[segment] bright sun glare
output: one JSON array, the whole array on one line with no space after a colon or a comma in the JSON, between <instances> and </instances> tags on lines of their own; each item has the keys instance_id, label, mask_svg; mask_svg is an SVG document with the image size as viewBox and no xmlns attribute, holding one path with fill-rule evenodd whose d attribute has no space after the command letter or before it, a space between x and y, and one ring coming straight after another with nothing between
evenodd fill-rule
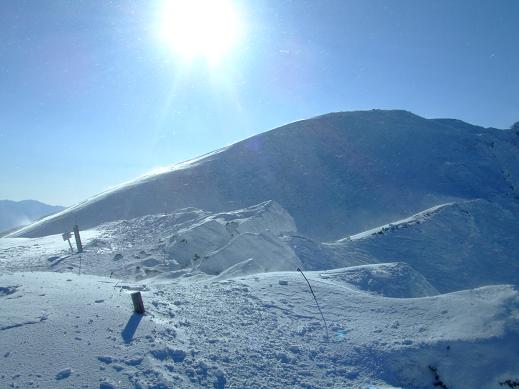
<instances>
[{"instance_id":1,"label":"bright sun glare","mask_svg":"<svg viewBox=\"0 0 519 389\"><path fill-rule=\"evenodd\" d=\"M179 55L186 59L192 59L198 57L202 57L212 64L218 63L224 54L230 50L238 41L242 32L241 23L235 8L230 0L166 0L161 12L160 35L164 42Z\"/></svg>"}]
</instances>

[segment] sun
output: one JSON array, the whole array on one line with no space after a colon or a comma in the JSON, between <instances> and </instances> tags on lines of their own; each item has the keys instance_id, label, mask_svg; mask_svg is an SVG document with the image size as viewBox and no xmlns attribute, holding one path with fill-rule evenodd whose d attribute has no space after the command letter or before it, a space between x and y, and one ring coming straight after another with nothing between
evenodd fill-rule
<instances>
[{"instance_id":1,"label":"sun","mask_svg":"<svg viewBox=\"0 0 519 389\"><path fill-rule=\"evenodd\" d=\"M242 26L238 13L231 0L165 0L160 13L160 21L159 34L164 43L176 53L185 59L190 60L199 57L203 58L211 64L217 64L222 58L227 53L238 43L242 33Z\"/></svg>"}]
</instances>

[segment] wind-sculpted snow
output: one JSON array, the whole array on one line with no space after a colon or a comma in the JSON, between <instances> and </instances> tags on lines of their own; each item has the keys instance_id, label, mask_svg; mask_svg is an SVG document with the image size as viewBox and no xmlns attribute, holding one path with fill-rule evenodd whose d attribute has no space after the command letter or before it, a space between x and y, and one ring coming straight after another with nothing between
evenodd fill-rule
<instances>
[{"instance_id":1,"label":"wind-sculpted snow","mask_svg":"<svg viewBox=\"0 0 519 389\"><path fill-rule=\"evenodd\" d=\"M337 256L354 257L359 255L366 263L404 261L420 273L435 287L442 292L446 292L494 284L519 284L519 213L519 204L512 201L489 202L484 200L476 200L444 206L434 211L427 217L422 213L404 223L393 223L374 230L369 234L360 234L327 246Z\"/></svg>"},{"instance_id":2,"label":"wind-sculpted snow","mask_svg":"<svg viewBox=\"0 0 519 389\"><path fill-rule=\"evenodd\" d=\"M129 220L108 223L83 232L85 251L82 255L70 253L67 245L59 235L31 239L25 238L6 238L0 240L0 269L12 271L27 270L71 271L130 279L141 279L160 276L166 278L216 276L223 279L258 273L301 268L305 270L326 270L363 265L400 262L411 267L397 267L395 272L387 272L388 268L358 267L354 273L357 278L356 285L362 289L400 297L416 297L418 289L428 296L424 282L442 293L494 284L519 284L519 244L516 238L519 234L519 205L509 198L493 202L482 200L443 204L382 226L332 242L323 243L304 236L297 232L292 217L276 202L266 202L244 209L222 213L216 213L190 208L163 215L151 215ZM379 286L377 276L391 274L390 278ZM395 290L386 292L382 289L392 282ZM399 279L398 274L410 276Z\"/></svg>"},{"instance_id":3,"label":"wind-sculpted snow","mask_svg":"<svg viewBox=\"0 0 519 389\"><path fill-rule=\"evenodd\" d=\"M59 234L38 238L0 238L0 376L7 387L66 388L88 386L103 388L233 388L319 388L324 387L359 388L418 388L438 387L440 382L448 388L494 388L518 381L519 295L513 286L497 285L445 294L437 293L480 283L502 283L516 278L516 261L498 253L515 253L516 205L479 200L439 206L335 242L321 243L299 233L290 214L272 200L239 210L217 213L193 208L107 223L82 232L85 252L72 255ZM142 294L146 311L144 317L133 312L129 293L139 290ZM319 310L305 280L295 268L303 268L319 304ZM498 261L503 268L493 268L491 261ZM458 257L449 257L449 246Z\"/></svg>"},{"instance_id":4,"label":"wind-sculpted snow","mask_svg":"<svg viewBox=\"0 0 519 389\"><path fill-rule=\"evenodd\" d=\"M249 259L252 259L261 264L263 272L281 270L292 270L302 265L301 263L289 246L272 234L268 232L262 233L243 233L234 238L226 245L202 259L199 269L204 272L210 274L218 274L224 271L230 267Z\"/></svg>"},{"instance_id":5,"label":"wind-sculpted snow","mask_svg":"<svg viewBox=\"0 0 519 389\"><path fill-rule=\"evenodd\" d=\"M293 219L278 203L268 201L248 208L217 214L192 208L183 209L171 214L150 215L134 219L108 223L91 230L83 231L85 251L81 254L71 254L59 234L41 238L7 238L0 241L0 269L17 270L38 270L71 271L135 279L148 278L163 273L174 272L177 276L187 273L199 271L212 275L216 275L239 263L253 259L258 266L259 271L293 270L302 265L290 246L283 238L283 234L297 232Z\"/></svg>"},{"instance_id":6,"label":"wind-sculpted snow","mask_svg":"<svg viewBox=\"0 0 519 389\"><path fill-rule=\"evenodd\" d=\"M421 297L437 295L438 291L419 273L404 263L385 263L350 267L346 268L330 270L320 273L321 278L342 284L344 284L366 291L388 297L402 298L407 297Z\"/></svg>"},{"instance_id":7,"label":"wind-sculpted snow","mask_svg":"<svg viewBox=\"0 0 519 389\"><path fill-rule=\"evenodd\" d=\"M519 166L517 161L519 138L512 130L486 129L453 120L428 120L404 111L374 111L334 113L290 124L250 138L195 160L172 166L158 174L153 174L101 194L63 212L19 231L16 235L30 237L61 233L77 223L84 228L91 228L105 222L133 218L151 214L169 213L188 207L220 212L246 207L273 199L292 215L299 231L313 239L330 240L353 234L394 221L436 205L466 199L493 199L497 196L515 196L519 180Z\"/></svg>"}]
</instances>

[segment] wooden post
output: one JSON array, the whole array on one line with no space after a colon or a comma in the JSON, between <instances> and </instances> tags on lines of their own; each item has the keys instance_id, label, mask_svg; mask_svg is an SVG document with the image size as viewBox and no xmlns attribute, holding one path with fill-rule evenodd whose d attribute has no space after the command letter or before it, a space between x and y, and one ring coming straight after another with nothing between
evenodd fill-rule
<instances>
[{"instance_id":1,"label":"wooden post","mask_svg":"<svg viewBox=\"0 0 519 389\"><path fill-rule=\"evenodd\" d=\"M134 311L139 314L143 315L145 312L142 297L140 292L133 292L135 293L131 293L131 296L134 307Z\"/></svg>"},{"instance_id":2,"label":"wooden post","mask_svg":"<svg viewBox=\"0 0 519 389\"><path fill-rule=\"evenodd\" d=\"M83 251L83 249L79 232L79 228L78 225L74 225L73 231L74 233L77 249L78 253L82 253Z\"/></svg>"}]
</instances>

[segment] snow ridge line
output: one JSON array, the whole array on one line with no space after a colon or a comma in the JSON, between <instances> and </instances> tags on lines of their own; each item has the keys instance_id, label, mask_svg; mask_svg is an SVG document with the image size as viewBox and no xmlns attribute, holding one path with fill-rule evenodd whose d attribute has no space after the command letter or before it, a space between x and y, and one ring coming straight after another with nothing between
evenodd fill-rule
<instances>
[{"instance_id":1,"label":"snow ridge line","mask_svg":"<svg viewBox=\"0 0 519 389\"><path fill-rule=\"evenodd\" d=\"M448 202L450 203L445 203L432 207L406 218L402 219L380 226L374 228L357 234L352 235L348 237L338 240L337 243L341 243L349 240L353 240L362 239L370 236L390 229L396 227L407 224L411 224L420 221L426 220L434 214L438 212L445 207L450 206L456 204L455 202Z\"/></svg>"}]
</instances>

